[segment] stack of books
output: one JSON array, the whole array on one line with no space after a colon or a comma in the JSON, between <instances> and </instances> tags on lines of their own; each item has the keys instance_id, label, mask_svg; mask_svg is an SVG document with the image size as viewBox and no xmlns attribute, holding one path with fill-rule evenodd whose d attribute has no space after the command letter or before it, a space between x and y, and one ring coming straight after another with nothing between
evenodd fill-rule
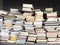
<instances>
[{"instance_id":1,"label":"stack of books","mask_svg":"<svg viewBox=\"0 0 60 45\"><path fill-rule=\"evenodd\" d=\"M28 32L30 34L35 34L33 23L34 22L25 22L24 26L27 33Z\"/></svg>"},{"instance_id":2,"label":"stack of books","mask_svg":"<svg viewBox=\"0 0 60 45\"><path fill-rule=\"evenodd\" d=\"M43 12L39 11L36 11L38 12L34 12L36 13L35 18L34 24L35 28L42 28L43 20L44 22L43 16Z\"/></svg>"},{"instance_id":3,"label":"stack of books","mask_svg":"<svg viewBox=\"0 0 60 45\"><path fill-rule=\"evenodd\" d=\"M4 28L7 29L11 30L13 26L13 21L11 20L4 20Z\"/></svg>"},{"instance_id":4,"label":"stack of books","mask_svg":"<svg viewBox=\"0 0 60 45\"><path fill-rule=\"evenodd\" d=\"M28 32L20 32L17 38L16 43L19 44L25 44L26 43L27 35L28 37Z\"/></svg>"},{"instance_id":5,"label":"stack of books","mask_svg":"<svg viewBox=\"0 0 60 45\"><path fill-rule=\"evenodd\" d=\"M44 23L45 26L43 26L47 29L46 30L50 29L53 30L57 27L59 26L58 20L57 17L57 12L53 12L51 13L47 13L47 19Z\"/></svg>"},{"instance_id":6,"label":"stack of books","mask_svg":"<svg viewBox=\"0 0 60 45\"><path fill-rule=\"evenodd\" d=\"M57 30L50 30L48 31L47 32L47 42L48 40L47 44L52 44L56 43L58 32Z\"/></svg>"},{"instance_id":7,"label":"stack of books","mask_svg":"<svg viewBox=\"0 0 60 45\"><path fill-rule=\"evenodd\" d=\"M31 12L34 8L32 4L23 4L23 6L22 11L26 11Z\"/></svg>"},{"instance_id":8,"label":"stack of books","mask_svg":"<svg viewBox=\"0 0 60 45\"><path fill-rule=\"evenodd\" d=\"M43 29L38 29L37 27L36 31L37 35L37 39L36 42L39 43L47 43L46 36L46 31Z\"/></svg>"},{"instance_id":9,"label":"stack of books","mask_svg":"<svg viewBox=\"0 0 60 45\"><path fill-rule=\"evenodd\" d=\"M55 29L58 31L57 40L56 40L59 45L60 43L60 26Z\"/></svg>"},{"instance_id":10,"label":"stack of books","mask_svg":"<svg viewBox=\"0 0 60 45\"><path fill-rule=\"evenodd\" d=\"M7 42L9 39L9 32L10 34L9 30L5 29L7 30L4 29L2 30L1 31L1 35L0 33L1 38L0 39L1 41L0 42Z\"/></svg>"}]
</instances>

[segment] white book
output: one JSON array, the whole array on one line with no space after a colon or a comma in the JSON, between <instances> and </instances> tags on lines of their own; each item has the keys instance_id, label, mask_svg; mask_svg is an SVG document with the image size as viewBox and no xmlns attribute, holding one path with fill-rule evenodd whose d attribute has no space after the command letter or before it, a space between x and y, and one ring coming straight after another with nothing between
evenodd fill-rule
<instances>
[{"instance_id":1,"label":"white book","mask_svg":"<svg viewBox=\"0 0 60 45\"><path fill-rule=\"evenodd\" d=\"M11 32L11 35L18 35L20 33L18 32Z\"/></svg>"},{"instance_id":2,"label":"white book","mask_svg":"<svg viewBox=\"0 0 60 45\"><path fill-rule=\"evenodd\" d=\"M42 33L36 35L39 36L45 36L46 38L46 34Z\"/></svg>"},{"instance_id":3,"label":"white book","mask_svg":"<svg viewBox=\"0 0 60 45\"><path fill-rule=\"evenodd\" d=\"M42 15L43 17L43 12L39 11L38 12L34 12L38 15Z\"/></svg>"},{"instance_id":4,"label":"white book","mask_svg":"<svg viewBox=\"0 0 60 45\"><path fill-rule=\"evenodd\" d=\"M22 28L22 26L18 25L14 25L13 28Z\"/></svg>"},{"instance_id":5,"label":"white book","mask_svg":"<svg viewBox=\"0 0 60 45\"><path fill-rule=\"evenodd\" d=\"M53 12L51 13L47 13L47 16L56 16L57 18L57 12Z\"/></svg>"},{"instance_id":6,"label":"white book","mask_svg":"<svg viewBox=\"0 0 60 45\"><path fill-rule=\"evenodd\" d=\"M7 15L9 12L2 10L0 10L0 14L2 14Z\"/></svg>"},{"instance_id":7,"label":"white book","mask_svg":"<svg viewBox=\"0 0 60 45\"><path fill-rule=\"evenodd\" d=\"M43 22L39 22L38 21L34 22L34 25L42 25Z\"/></svg>"},{"instance_id":8,"label":"white book","mask_svg":"<svg viewBox=\"0 0 60 45\"><path fill-rule=\"evenodd\" d=\"M34 42L26 42L26 44L34 44Z\"/></svg>"},{"instance_id":9,"label":"white book","mask_svg":"<svg viewBox=\"0 0 60 45\"><path fill-rule=\"evenodd\" d=\"M38 36L37 39L40 40L45 40L47 38L44 36Z\"/></svg>"},{"instance_id":10,"label":"white book","mask_svg":"<svg viewBox=\"0 0 60 45\"><path fill-rule=\"evenodd\" d=\"M53 42L47 42L47 44L57 44L57 42L55 41Z\"/></svg>"},{"instance_id":11,"label":"white book","mask_svg":"<svg viewBox=\"0 0 60 45\"><path fill-rule=\"evenodd\" d=\"M32 25L34 23L32 22L25 22L25 25Z\"/></svg>"},{"instance_id":12,"label":"white book","mask_svg":"<svg viewBox=\"0 0 60 45\"><path fill-rule=\"evenodd\" d=\"M48 18L47 21L56 21L57 23L57 18Z\"/></svg>"},{"instance_id":13,"label":"white book","mask_svg":"<svg viewBox=\"0 0 60 45\"><path fill-rule=\"evenodd\" d=\"M47 37L56 38L57 37L57 33L52 33L54 32L50 33L52 32L47 32Z\"/></svg>"},{"instance_id":14,"label":"white book","mask_svg":"<svg viewBox=\"0 0 60 45\"><path fill-rule=\"evenodd\" d=\"M12 23L14 21L10 20L4 20L4 23Z\"/></svg>"},{"instance_id":15,"label":"white book","mask_svg":"<svg viewBox=\"0 0 60 45\"><path fill-rule=\"evenodd\" d=\"M23 25L23 21L17 21L16 20L15 25Z\"/></svg>"},{"instance_id":16,"label":"white book","mask_svg":"<svg viewBox=\"0 0 60 45\"><path fill-rule=\"evenodd\" d=\"M20 35L24 36L28 36L29 35L28 32L20 32Z\"/></svg>"},{"instance_id":17,"label":"white book","mask_svg":"<svg viewBox=\"0 0 60 45\"><path fill-rule=\"evenodd\" d=\"M32 11L32 9L30 8L23 8L22 11Z\"/></svg>"},{"instance_id":18,"label":"white book","mask_svg":"<svg viewBox=\"0 0 60 45\"><path fill-rule=\"evenodd\" d=\"M29 29L34 30L34 27L25 27L26 31L27 30Z\"/></svg>"},{"instance_id":19,"label":"white book","mask_svg":"<svg viewBox=\"0 0 60 45\"><path fill-rule=\"evenodd\" d=\"M18 12L20 10L12 8L10 10L11 13Z\"/></svg>"},{"instance_id":20,"label":"white book","mask_svg":"<svg viewBox=\"0 0 60 45\"><path fill-rule=\"evenodd\" d=\"M33 25L22 25L25 27L33 27Z\"/></svg>"},{"instance_id":21,"label":"white book","mask_svg":"<svg viewBox=\"0 0 60 45\"><path fill-rule=\"evenodd\" d=\"M49 39L47 40L52 42L57 40L57 38L47 38Z\"/></svg>"},{"instance_id":22,"label":"white book","mask_svg":"<svg viewBox=\"0 0 60 45\"><path fill-rule=\"evenodd\" d=\"M24 17L28 16L32 16L32 13L23 13L23 16L26 16Z\"/></svg>"},{"instance_id":23,"label":"white book","mask_svg":"<svg viewBox=\"0 0 60 45\"><path fill-rule=\"evenodd\" d=\"M0 31L3 32L10 33L10 31L6 29L4 29Z\"/></svg>"},{"instance_id":24,"label":"white book","mask_svg":"<svg viewBox=\"0 0 60 45\"><path fill-rule=\"evenodd\" d=\"M31 34L29 34L29 37L37 37L37 35Z\"/></svg>"},{"instance_id":25,"label":"white book","mask_svg":"<svg viewBox=\"0 0 60 45\"><path fill-rule=\"evenodd\" d=\"M47 43L47 40L36 40L38 44L39 43Z\"/></svg>"},{"instance_id":26,"label":"white book","mask_svg":"<svg viewBox=\"0 0 60 45\"><path fill-rule=\"evenodd\" d=\"M36 38L37 37L29 36L27 40L27 41L31 41L30 42L32 41L35 42Z\"/></svg>"},{"instance_id":27,"label":"white book","mask_svg":"<svg viewBox=\"0 0 60 45\"><path fill-rule=\"evenodd\" d=\"M24 7L29 8L33 8L33 5L31 4L23 4L23 9Z\"/></svg>"},{"instance_id":28,"label":"white book","mask_svg":"<svg viewBox=\"0 0 60 45\"><path fill-rule=\"evenodd\" d=\"M15 43L16 41L7 40L8 43Z\"/></svg>"}]
</instances>

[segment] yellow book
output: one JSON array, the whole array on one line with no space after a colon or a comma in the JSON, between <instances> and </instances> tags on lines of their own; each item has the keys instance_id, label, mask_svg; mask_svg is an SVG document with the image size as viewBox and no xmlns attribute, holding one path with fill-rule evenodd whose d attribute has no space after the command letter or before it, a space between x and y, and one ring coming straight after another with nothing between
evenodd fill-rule
<instances>
[{"instance_id":1,"label":"yellow book","mask_svg":"<svg viewBox=\"0 0 60 45\"><path fill-rule=\"evenodd\" d=\"M16 37L11 37L10 41L11 40L12 41L16 41Z\"/></svg>"}]
</instances>

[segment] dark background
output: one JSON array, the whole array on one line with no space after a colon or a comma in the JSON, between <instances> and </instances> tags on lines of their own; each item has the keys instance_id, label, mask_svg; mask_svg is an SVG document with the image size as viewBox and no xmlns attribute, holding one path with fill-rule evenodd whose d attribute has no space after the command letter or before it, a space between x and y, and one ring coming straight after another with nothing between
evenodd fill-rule
<instances>
[{"instance_id":1,"label":"dark background","mask_svg":"<svg viewBox=\"0 0 60 45\"><path fill-rule=\"evenodd\" d=\"M47 7L53 7L54 9L54 11L60 11L60 0L3 0L3 9L8 10L8 12L10 8L17 8L21 9L22 8L22 4L25 3L30 4L30 3L34 5L34 8L38 8L42 10L42 11Z\"/></svg>"}]
</instances>

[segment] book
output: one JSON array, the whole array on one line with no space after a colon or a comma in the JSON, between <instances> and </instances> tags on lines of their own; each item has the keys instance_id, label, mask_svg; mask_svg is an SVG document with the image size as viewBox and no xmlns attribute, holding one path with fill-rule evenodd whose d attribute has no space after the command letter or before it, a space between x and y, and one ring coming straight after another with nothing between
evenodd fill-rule
<instances>
[{"instance_id":1,"label":"book","mask_svg":"<svg viewBox=\"0 0 60 45\"><path fill-rule=\"evenodd\" d=\"M47 13L47 17L52 16L58 17L57 16L57 12L53 12L51 13Z\"/></svg>"},{"instance_id":2,"label":"book","mask_svg":"<svg viewBox=\"0 0 60 45\"><path fill-rule=\"evenodd\" d=\"M15 42L17 43L15 44L25 44L26 43L26 39L22 38L21 38Z\"/></svg>"},{"instance_id":3,"label":"book","mask_svg":"<svg viewBox=\"0 0 60 45\"><path fill-rule=\"evenodd\" d=\"M43 12L39 11L35 12L36 14L36 16L42 16L43 18Z\"/></svg>"},{"instance_id":4,"label":"book","mask_svg":"<svg viewBox=\"0 0 60 45\"><path fill-rule=\"evenodd\" d=\"M36 38L37 37L31 36L29 36L27 40L28 41L29 41L32 42L30 41L35 42Z\"/></svg>"},{"instance_id":5,"label":"book","mask_svg":"<svg viewBox=\"0 0 60 45\"><path fill-rule=\"evenodd\" d=\"M34 23L32 22L25 22L25 25L32 25Z\"/></svg>"},{"instance_id":6,"label":"book","mask_svg":"<svg viewBox=\"0 0 60 45\"><path fill-rule=\"evenodd\" d=\"M24 36L28 36L29 35L28 32L20 32L20 34L18 35Z\"/></svg>"},{"instance_id":7,"label":"book","mask_svg":"<svg viewBox=\"0 0 60 45\"><path fill-rule=\"evenodd\" d=\"M34 22L35 21L35 17L33 16L27 16L26 19L27 22Z\"/></svg>"},{"instance_id":8,"label":"book","mask_svg":"<svg viewBox=\"0 0 60 45\"><path fill-rule=\"evenodd\" d=\"M57 18L48 18L47 21L56 21L57 23Z\"/></svg>"},{"instance_id":9,"label":"book","mask_svg":"<svg viewBox=\"0 0 60 45\"><path fill-rule=\"evenodd\" d=\"M57 33L55 32L56 33L51 32L47 32L47 37L56 38L57 37Z\"/></svg>"},{"instance_id":10,"label":"book","mask_svg":"<svg viewBox=\"0 0 60 45\"><path fill-rule=\"evenodd\" d=\"M32 16L32 13L23 13L24 18L25 17L30 16Z\"/></svg>"},{"instance_id":11,"label":"book","mask_svg":"<svg viewBox=\"0 0 60 45\"><path fill-rule=\"evenodd\" d=\"M46 38L46 36L37 36L37 40L45 40Z\"/></svg>"},{"instance_id":12,"label":"book","mask_svg":"<svg viewBox=\"0 0 60 45\"><path fill-rule=\"evenodd\" d=\"M49 13L53 12L53 8L45 8L45 13Z\"/></svg>"},{"instance_id":13,"label":"book","mask_svg":"<svg viewBox=\"0 0 60 45\"><path fill-rule=\"evenodd\" d=\"M57 38L48 38L47 41L49 42L53 42L57 40Z\"/></svg>"},{"instance_id":14,"label":"book","mask_svg":"<svg viewBox=\"0 0 60 45\"><path fill-rule=\"evenodd\" d=\"M12 13L16 13L20 11L18 10L20 9L10 8L10 12Z\"/></svg>"},{"instance_id":15,"label":"book","mask_svg":"<svg viewBox=\"0 0 60 45\"><path fill-rule=\"evenodd\" d=\"M30 29L26 30L26 32L28 32L30 34L35 34L35 31Z\"/></svg>"},{"instance_id":16,"label":"book","mask_svg":"<svg viewBox=\"0 0 60 45\"><path fill-rule=\"evenodd\" d=\"M36 40L37 43L47 43L47 40Z\"/></svg>"},{"instance_id":17,"label":"book","mask_svg":"<svg viewBox=\"0 0 60 45\"><path fill-rule=\"evenodd\" d=\"M23 4L23 8L32 8L33 10L33 5L31 4Z\"/></svg>"},{"instance_id":18,"label":"book","mask_svg":"<svg viewBox=\"0 0 60 45\"><path fill-rule=\"evenodd\" d=\"M31 13L32 9L30 8L22 8L22 11L30 11Z\"/></svg>"},{"instance_id":19,"label":"book","mask_svg":"<svg viewBox=\"0 0 60 45\"><path fill-rule=\"evenodd\" d=\"M0 10L0 15L5 14L2 16L6 16L9 12L4 10Z\"/></svg>"}]
</instances>

